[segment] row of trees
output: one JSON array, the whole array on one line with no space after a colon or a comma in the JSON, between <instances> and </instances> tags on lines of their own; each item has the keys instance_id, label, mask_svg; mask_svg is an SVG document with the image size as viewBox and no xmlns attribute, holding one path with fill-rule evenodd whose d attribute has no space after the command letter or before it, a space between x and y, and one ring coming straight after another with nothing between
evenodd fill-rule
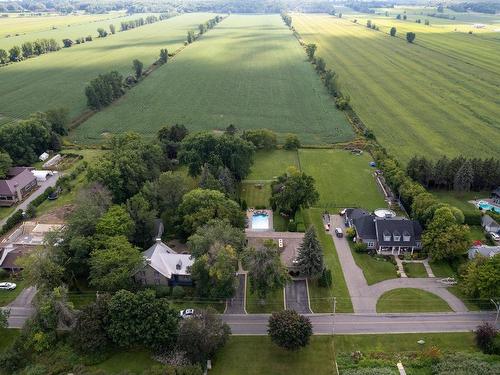
<instances>
[{"instance_id":1,"label":"row of trees","mask_svg":"<svg viewBox=\"0 0 500 375\"><path fill-rule=\"evenodd\" d=\"M154 15L151 15L144 18L143 17L132 20L126 21L122 21L120 25L120 31L125 31L139 27L147 24L151 24L159 21L166 18L164 18L160 17L160 18Z\"/></svg>"},{"instance_id":2,"label":"row of trees","mask_svg":"<svg viewBox=\"0 0 500 375\"><path fill-rule=\"evenodd\" d=\"M198 26L198 32L192 31L193 30L188 31L187 36L186 43L189 44L193 43L196 40L207 31L215 26L224 19L224 17L217 15L217 16Z\"/></svg>"},{"instance_id":3,"label":"row of trees","mask_svg":"<svg viewBox=\"0 0 500 375\"><path fill-rule=\"evenodd\" d=\"M123 95L125 91L124 92L123 76L116 71L113 71L105 74L101 74L90 82L88 86L85 89L85 94L87 98L87 104L90 108L98 110L110 104L115 100Z\"/></svg>"},{"instance_id":4,"label":"row of trees","mask_svg":"<svg viewBox=\"0 0 500 375\"><path fill-rule=\"evenodd\" d=\"M500 185L500 159L490 158L485 159L477 158L468 158L461 156L450 158L443 156L436 161L431 160L424 156L414 156L409 160L406 170L407 174L414 180L427 187L459 191L478 191L492 189Z\"/></svg>"},{"instance_id":5,"label":"row of trees","mask_svg":"<svg viewBox=\"0 0 500 375\"><path fill-rule=\"evenodd\" d=\"M277 138L277 134L271 130L267 129L251 129L243 131L243 132L241 137L247 141L252 143L256 149L263 150L269 150L276 149L278 143ZM301 144L299 138L294 134L288 134L285 139L284 143L283 148L287 150L295 150L299 148ZM237 130L229 128L225 131L229 131L233 132Z\"/></svg>"},{"instance_id":6,"label":"row of trees","mask_svg":"<svg viewBox=\"0 0 500 375\"><path fill-rule=\"evenodd\" d=\"M6 64L9 62L17 62L36 56L51 52L58 51L60 48L59 44L53 39L39 39L33 42L26 42L19 46L13 46L8 52L4 49L0 49L0 64Z\"/></svg>"},{"instance_id":7,"label":"row of trees","mask_svg":"<svg viewBox=\"0 0 500 375\"><path fill-rule=\"evenodd\" d=\"M335 99L335 104L338 109L344 110L349 108L350 96L342 94L339 88L338 79L338 74L334 71L326 68L326 63L323 58L315 56L317 48L316 44L312 43L305 45L306 53L309 59L315 66L317 72L322 79L328 91Z\"/></svg>"},{"instance_id":8,"label":"row of trees","mask_svg":"<svg viewBox=\"0 0 500 375\"><path fill-rule=\"evenodd\" d=\"M27 119L14 124L8 124L0 127L0 175L4 176L8 168L12 165L22 166L31 164L37 161L40 154L48 150L60 151L61 145L60 136L67 134L68 114L67 109L58 109L50 110L45 113L40 112L33 114Z\"/></svg>"}]
</instances>

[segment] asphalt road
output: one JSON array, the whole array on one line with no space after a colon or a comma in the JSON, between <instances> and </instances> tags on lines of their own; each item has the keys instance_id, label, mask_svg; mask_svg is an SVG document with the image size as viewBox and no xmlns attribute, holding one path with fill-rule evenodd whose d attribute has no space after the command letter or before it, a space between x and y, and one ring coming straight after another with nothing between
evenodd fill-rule
<instances>
[{"instance_id":1,"label":"asphalt road","mask_svg":"<svg viewBox=\"0 0 500 375\"><path fill-rule=\"evenodd\" d=\"M487 321L493 323L495 319L495 313L422 313L418 314L335 314L335 334L342 334L411 333L439 332L462 332L471 331L483 322ZM268 314L252 314L250 315L222 315L222 319L230 325L233 335L266 335L267 331ZM311 319L314 334L333 334L333 314L305 314Z\"/></svg>"}]
</instances>

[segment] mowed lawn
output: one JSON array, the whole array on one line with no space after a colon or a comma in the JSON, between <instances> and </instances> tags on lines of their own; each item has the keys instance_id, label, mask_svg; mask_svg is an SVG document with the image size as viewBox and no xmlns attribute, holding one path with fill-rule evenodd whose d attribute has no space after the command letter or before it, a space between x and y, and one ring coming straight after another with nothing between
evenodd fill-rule
<instances>
[{"instance_id":1,"label":"mowed lawn","mask_svg":"<svg viewBox=\"0 0 500 375\"><path fill-rule=\"evenodd\" d=\"M377 313L394 313L429 312L451 312L452 310L448 304L443 299L436 295L420 289L408 288L399 288L384 293L378 300L376 308Z\"/></svg>"},{"instance_id":2,"label":"mowed lawn","mask_svg":"<svg viewBox=\"0 0 500 375\"><path fill-rule=\"evenodd\" d=\"M165 48L172 52L183 44L188 30L194 29L214 15L206 13L183 15L116 34L81 45L74 45L73 47L7 66L0 69L0 83L9 90L0 90L0 123L24 118L36 111L44 111L52 108L65 107L69 109L71 116L76 116L87 108L84 90L88 82L100 74L115 70L126 76L132 73L132 60L138 59L144 63L145 68L152 64L158 58L160 49Z\"/></svg>"},{"instance_id":3,"label":"mowed lawn","mask_svg":"<svg viewBox=\"0 0 500 375\"><path fill-rule=\"evenodd\" d=\"M326 15L293 14L293 24L306 43L316 43L318 47L316 55L324 58L328 67L336 71L343 91L350 95L352 105L367 127L373 130L379 142L400 160L406 161L417 153L433 157L445 155L489 156L500 153L500 145L498 141L500 110L500 44L494 41L466 38L468 34L455 37L439 38L439 32L431 38L425 38L422 31L417 32L416 44L408 44L405 39L391 37L387 33L369 29L363 24ZM444 48L441 43L452 46Z\"/></svg>"},{"instance_id":4,"label":"mowed lawn","mask_svg":"<svg viewBox=\"0 0 500 375\"><path fill-rule=\"evenodd\" d=\"M79 142L101 142L103 133L116 133L132 130L152 137L162 125L178 123L184 124L190 131L215 129L222 130L232 123L240 130L252 128L266 128L274 130L282 140L287 133L296 133L304 144L326 144L353 139L353 131L343 112L338 111L313 67L307 60L305 52L291 32L284 24L279 15L231 15L172 60L127 94L123 99L92 117L74 132L73 138Z\"/></svg>"},{"instance_id":5,"label":"mowed lawn","mask_svg":"<svg viewBox=\"0 0 500 375\"><path fill-rule=\"evenodd\" d=\"M285 173L288 167L293 166L298 168L298 155L297 151L275 150L271 150L267 151L260 151L256 152L250 174L247 176L247 180L270 181Z\"/></svg>"},{"instance_id":6,"label":"mowed lawn","mask_svg":"<svg viewBox=\"0 0 500 375\"><path fill-rule=\"evenodd\" d=\"M316 188L320 195L319 201L315 206L334 210L338 208L353 207L359 207L371 210L387 206L373 176L374 169L368 165L372 160L368 153L358 156L354 155L349 152L342 150L329 150L301 149L299 152L300 166L305 173L314 177Z\"/></svg>"}]
</instances>

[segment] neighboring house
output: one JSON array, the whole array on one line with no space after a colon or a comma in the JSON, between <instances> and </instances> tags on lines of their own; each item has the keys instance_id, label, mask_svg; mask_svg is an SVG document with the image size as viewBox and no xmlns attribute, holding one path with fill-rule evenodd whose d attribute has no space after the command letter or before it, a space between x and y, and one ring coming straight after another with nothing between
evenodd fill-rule
<instances>
[{"instance_id":1,"label":"neighboring house","mask_svg":"<svg viewBox=\"0 0 500 375\"><path fill-rule=\"evenodd\" d=\"M17 272L22 269L17 263L18 258L31 252L44 242L46 234L52 231L56 231L62 229L64 225L61 223L51 223L51 224L28 221L18 226L8 237L3 239L0 243L0 269L3 269L9 272Z\"/></svg>"},{"instance_id":2,"label":"neighboring house","mask_svg":"<svg viewBox=\"0 0 500 375\"><path fill-rule=\"evenodd\" d=\"M499 224L492 218L488 215L483 215L481 219L481 224L485 231L487 232L500 233L500 224Z\"/></svg>"},{"instance_id":3,"label":"neighboring house","mask_svg":"<svg viewBox=\"0 0 500 375\"><path fill-rule=\"evenodd\" d=\"M8 170L6 179L0 180L0 206L11 206L23 200L30 192L36 188L37 184L37 180L36 178L28 167L13 167Z\"/></svg>"},{"instance_id":4,"label":"neighboring house","mask_svg":"<svg viewBox=\"0 0 500 375\"><path fill-rule=\"evenodd\" d=\"M480 246L474 246L469 249L468 254L469 259L474 259L477 255L481 255L486 257L490 257L490 258L498 254L500 254L500 246L499 246L478 245Z\"/></svg>"},{"instance_id":5,"label":"neighboring house","mask_svg":"<svg viewBox=\"0 0 500 375\"><path fill-rule=\"evenodd\" d=\"M491 197L494 203L499 204L500 204L500 187L497 187L496 189L491 192Z\"/></svg>"},{"instance_id":6,"label":"neighboring house","mask_svg":"<svg viewBox=\"0 0 500 375\"><path fill-rule=\"evenodd\" d=\"M344 219L346 226L353 227L356 231L356 236L355 240L366 244L368 249L379 252L384 251L391 251L391 253L412 252L415 250L421 250L422 246L421 241L422 228L417 221L408 219L403 217L380 217L360 209L346 209Z\"/></svg>"},{"instance_id":7,"label":"neighboring house","mask_svg":"<svg viewBox=\"0 0 500 375\"><path fill-rule=\"evenodd\" d=\"M193 265L194 261L190 254L178 254L158 238L155 243L147 250L143 254L145 261L145 266L134 275L134 279L138 282L144 285L153 285L174 286L178 285L187 286L193 285L189 270L189 268Z\"/></svg>"}]
</instances>

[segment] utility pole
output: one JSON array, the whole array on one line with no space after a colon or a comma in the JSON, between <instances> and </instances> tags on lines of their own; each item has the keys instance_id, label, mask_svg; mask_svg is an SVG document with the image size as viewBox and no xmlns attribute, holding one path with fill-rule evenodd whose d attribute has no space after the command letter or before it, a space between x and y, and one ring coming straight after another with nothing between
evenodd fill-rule
<instances>
[{"instance_id":1,"label":"utility pole","mask_svg":"<svg viewBox=\"0 0 500 375\"><path fill-rule=\"evenodd\" d=\"M498 321L500 310L500 301L496 301L492 299L489 300L494 304L494 305L496 309L496 313L495 326L496 327Z\"/></svg>"}]
</instances>

